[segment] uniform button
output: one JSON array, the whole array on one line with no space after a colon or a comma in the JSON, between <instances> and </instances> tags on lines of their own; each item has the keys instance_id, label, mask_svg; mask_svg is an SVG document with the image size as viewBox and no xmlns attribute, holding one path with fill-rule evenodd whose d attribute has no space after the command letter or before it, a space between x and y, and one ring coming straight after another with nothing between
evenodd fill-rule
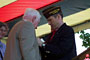
<instances>
[{"instance_id":1,"label":"uniform button","mask_svg":"<svg viewBox=\"0 0 90 60\"><path fill-rule=\"evenodd\" d=\"M50 53L50 51L46 51L46 53Z\"/></svg>"},{"instance_id":2,"label":"uniform button","mask_svg":"<svg viewBox=\"0 0 90 60\"><path fill-rule=\"evenodd\" d=\"M45 54L45 59L47 57Z\"/></svg>"}]
</instances>

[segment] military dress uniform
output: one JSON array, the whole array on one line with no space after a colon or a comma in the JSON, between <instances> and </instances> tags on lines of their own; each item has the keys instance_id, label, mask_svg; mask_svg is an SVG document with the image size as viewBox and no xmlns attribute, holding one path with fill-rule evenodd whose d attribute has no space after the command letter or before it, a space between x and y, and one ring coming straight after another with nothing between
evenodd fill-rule
<instances>
[{"instance_id":1,"label":"military dress uniform","mask_svg":"<svg viewBox=\"0 0 90 60\"><path fill-rule=\"evenodd\" d=\"M41 53L42 57L42 60L72 60L73 57L77 56L76 51L76 46L75 41L74 32L72 28L73 27L71 27L67 25L66 24L65 22L54 34L54 35L52 38L53 33L52 32L44 37L44 40L47 42L44 43L45 45L41 47L40 48ZM43 11L44 16L47 18L53 15L58 13L59 11L60 15L62 15L61 8L59 7L52 7Z\"/></svg>"}]
</instances>

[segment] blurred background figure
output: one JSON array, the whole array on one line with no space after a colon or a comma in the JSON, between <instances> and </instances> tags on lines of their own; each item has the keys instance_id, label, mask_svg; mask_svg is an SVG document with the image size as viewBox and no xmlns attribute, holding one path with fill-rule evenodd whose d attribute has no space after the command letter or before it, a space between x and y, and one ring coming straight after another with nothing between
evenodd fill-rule
<instances>
[{"instance_id":1,"label":"blurred background figure","mask_svg":"<svg viewBox=\"0 0 90 60\"><path fill-rule=\"evenodd\" d=\"M31 8L27 8L24 14L23 19L24 20L20 21L14 25L10 32L8 36L8 39L6 49L4 60L41 60L40 53L39 55L39 50L37 40L35 32L35 28L36 29L38 24L40 21L41 16L39 12L36 10Z\"/></svg>"},{"instance_id":2,"label":"blurred background figure","mask_svg":"<svg viewBox=\"0 0 90 60\"><path fill-rule=\"evenodd\" d=\"M4 55L6 47L7 46L3 43L1 41L2 38L6 36L4 35L7 35L9 28L8 30L8 25L6 23L0 22L0 60L3 60Z\"/></svg>"},{"instance_id":3,"label":"blurred background figure","mask_svg":"<svg viewBox=\"0 0 90 60\"><path fill-rule=\"evenodd\" d=\"M90 58L89 54L86 54L86 56L84 60L90 60Z\"/></svg>"}]
</instances>

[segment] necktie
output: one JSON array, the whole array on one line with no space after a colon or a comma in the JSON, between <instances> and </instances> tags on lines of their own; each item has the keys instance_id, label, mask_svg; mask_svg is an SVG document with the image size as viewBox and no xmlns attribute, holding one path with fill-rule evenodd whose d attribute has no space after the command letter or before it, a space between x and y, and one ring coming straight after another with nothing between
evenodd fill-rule
<instances>
[{"instance_id":1,"label":"necktie","mask_svg":"<svg viewBox=\"0 0 90 60\"><path fill-rule=\"evenodd\" d=\"M49 43L52 39L54 36L56 32L56 30L53 30L51 34L50 34L48 38L45 42L45 44Z\"/></svg>"},{"instance_id":2,"label":"necktie","mask_svg":"<svg viewBox=\"0 0 90 60\"><path fill-rule=\"evenodd\" d=\"M50 39L51 41L52 39L56 32L56 31L55 29L52 33L52 35Z\"/></svg>"}]
</instances>

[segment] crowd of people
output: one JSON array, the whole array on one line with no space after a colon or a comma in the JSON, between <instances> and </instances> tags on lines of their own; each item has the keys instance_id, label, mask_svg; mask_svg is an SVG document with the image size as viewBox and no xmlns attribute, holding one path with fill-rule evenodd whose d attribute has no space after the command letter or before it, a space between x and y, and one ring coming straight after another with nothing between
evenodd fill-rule
<instances>
[{"instance_id":1,"label":"crowd of people","mask_svg":"<svg viewBox=\"0 0 90 60\"><path fill-rule=\"evenodd\" d=\"M59 6L51 6L53 7L46 8L46 9L42 11L42 13L45 17L48 23L51 27L51 32L44 37L45 38L36 37L35 30L36 28L37 30L37 27L40 21L41 16L38 10L32 8L28 8L26 9L21 21L18 22L13 26L8 35L8 39L7 40L6 45L4 44L0 41L0 56L0 60L71 60L76 56L77 56L75 40L74 33L73 29L65 23L63 21L63 14L61 10L61 7ZM0 22L0 40L7 34L7 33L9 29L7 24L2 22ZM42 41L43 40L45 41Z\"/></svg>"}]
</instances>

